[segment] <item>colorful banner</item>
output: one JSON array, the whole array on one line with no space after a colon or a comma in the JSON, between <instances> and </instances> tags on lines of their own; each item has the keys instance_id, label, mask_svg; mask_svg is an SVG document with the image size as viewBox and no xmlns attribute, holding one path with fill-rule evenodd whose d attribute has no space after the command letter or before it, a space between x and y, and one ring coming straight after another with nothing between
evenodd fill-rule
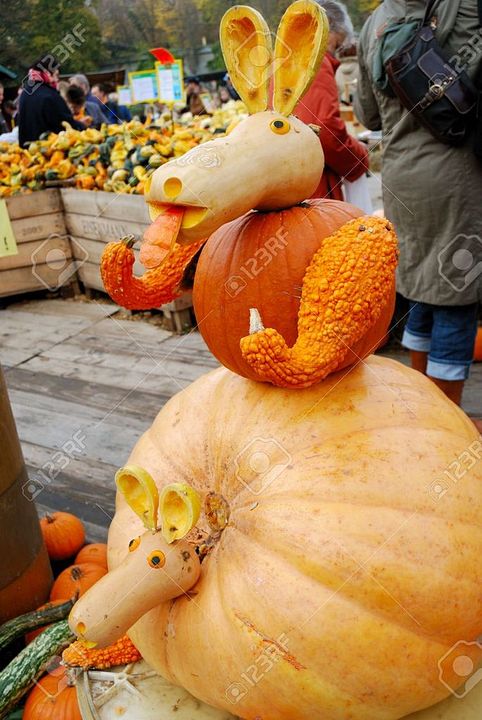
<instances>
[{"instance_id":1,"label":"colorful banner","mask_svg":"<svg viewBox=\"0 0 482 720\"><path fill-rule=\"evenodd\" d=\"M155 65L158 87L158 93L159 101L164 103L185 102L184 84L183 75L183 63L181 59L176 59L174 63L170 64L164 64L157 62Z\"/></svg>"},{"instance_id":2,"label":"colorful banner","mask_svg":"<svg viewBox=\"0 0 482 720\"><path fill-rule=\"evenodd\" d=\"M128 73L130 90L131 90L131 100L132 104L158 101L158 89L156 69L133 72Z\"/></svg>"}]
</instances>

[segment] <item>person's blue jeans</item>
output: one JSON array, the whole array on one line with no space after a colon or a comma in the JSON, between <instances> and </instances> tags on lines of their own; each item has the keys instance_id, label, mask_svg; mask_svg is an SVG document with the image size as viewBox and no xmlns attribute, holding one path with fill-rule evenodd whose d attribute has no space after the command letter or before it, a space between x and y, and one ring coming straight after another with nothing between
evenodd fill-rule
<instances>
[{"instance_id":1,"label":"person's blue jeans","mask_svg":"<svg viewBox=\"0 0 482 720\"><path fill-rule=\"evenodd\" d=\"M436 379L452 381L466 380L469 374L469 370L473 359L473 351L477 329L478 305L474 304L463 306L438 306L410 301L410 312L401 343L410 350L428 353L427 375Z\"/></svg>"}]
</instances>

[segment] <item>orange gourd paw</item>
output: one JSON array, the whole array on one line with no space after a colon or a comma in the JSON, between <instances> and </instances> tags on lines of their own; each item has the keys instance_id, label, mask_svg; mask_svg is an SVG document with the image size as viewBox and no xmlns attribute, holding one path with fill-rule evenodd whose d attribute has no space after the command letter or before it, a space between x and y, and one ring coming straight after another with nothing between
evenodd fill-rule
<instances>
[{"instance_id":1,"label":"orange gourd paw","mask_svg":"<svg viewBox=\"0 0 482 720\"><path fill-rule=\"evenodd\" d=\"M282 336L273 328L264 329L257 309L251 309L250 334L240 340L242 356L256 373L259 380L270 382L277 386L299 388L308 387L322 380L340 366L350 351L374 326L393 291L395 270L398 257L397 239L392 224L385 219L369 216L350 221L325 240L311 262L304 277L298 321L298 338L293 347L289 347Z\"/></svg>"}]
</instances>

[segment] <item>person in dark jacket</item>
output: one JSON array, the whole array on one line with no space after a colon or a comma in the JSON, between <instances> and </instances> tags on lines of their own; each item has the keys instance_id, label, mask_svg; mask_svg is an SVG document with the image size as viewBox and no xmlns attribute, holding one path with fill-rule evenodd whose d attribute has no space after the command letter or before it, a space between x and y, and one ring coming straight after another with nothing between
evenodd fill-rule
<instances>
[{"instance_id":1,"label":"person in dark jacket","mask_svg":"<svg viewBox=\"0 0 482 720\"><path fill-rule=\"evenodd\" d=\"M58 133L64 129L63 122L67 122L75 129L84 129L84 124L75 120L67 105L57 90L59 71L59 65L51 55L46 55L32 65L24 82L19 101L18 121L19 131L19 143L22 147L27 142L37 140L44 132L51 132Z\"/></svg>"},{"instance_id":2,"label":"person in dark jacket","mask_svg":"<svg viewBox=\"0 0 482 720\"><path fill-rule=\"evenodd\" d=\"M478 321L478 304L482 299L482 165L473 152L473 137L460 147L452 147L441 143L403 106L398 98L380 88L376 80L375 70L384 29L396 23L421 22L427 10L427 0L408 2L385 0L368 19L360 34L359 55L360 70L355 101L355 111L361 122L369 129L383 131L383 157L382 174L385 215L394 223L400 246L400 258L397 273L397 291L410 302L410 311L402 342L411 353L412 368L427 374L450 399L459 404L472 361ZM468 52L474 39L479 37L480 26L476 0L451 0L435 3L434 10L436 37L444 52L464 63L468 56L466 71L474 82L482 70L481 52Z\"/></svg>"},{"instance_id":3,"label":"person in dark jacket","mask_svg":"<svg viewBox=\"0 0 482 720\"><path fill-rule=\"evenodd\" d=\"M304 122L320 126L319 138L325 155L325 167L319 186L312 197L340 200L344 199L342 187L343 181L353 182L362 176L369 168L368 148L349 134L340 113L340 104L335 74L341 62L335 57L336 50L353 37L353 27L345 6L335 0L317 0L318 4L326 11L330 25L330 29L327 53L312 84L295 109L294 114Z\"/></svg>"}]
</instances>

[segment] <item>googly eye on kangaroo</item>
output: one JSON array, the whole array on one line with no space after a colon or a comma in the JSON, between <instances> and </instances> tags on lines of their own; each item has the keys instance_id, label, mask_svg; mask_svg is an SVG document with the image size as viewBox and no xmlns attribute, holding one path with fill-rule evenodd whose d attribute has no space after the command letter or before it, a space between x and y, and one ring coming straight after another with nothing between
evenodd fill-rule
<instances>
[{"instance_id":1,"label":"googly eye on kangaroo","mask_svg":"<svg viewBox=\"0 0 482 720\"><path fill-rule=\"evenodd\" d=\"M229 135L203 144L177 159L172 160L154 172L146 194L151 219L155 220L161 211L171 204L185 206L185 213L177 240L180 244L194 242L206 238L222 225L253 209L264 210L277 210L295 205L309 197L317 188L324 164L324 155L318 138L314 130L290 114L307 89L320 66L326 50L329 30L326 13L317 3L307 0L298 0L287 9L281 20L273 48L269 28L259 12L247 6L234 6L228 10L221 21L220 35L223 54L232 83L251 115L235 127ZM270 89L272 83L273 88L272 109L270 109Z\"/></svg>"}]
</instances>

